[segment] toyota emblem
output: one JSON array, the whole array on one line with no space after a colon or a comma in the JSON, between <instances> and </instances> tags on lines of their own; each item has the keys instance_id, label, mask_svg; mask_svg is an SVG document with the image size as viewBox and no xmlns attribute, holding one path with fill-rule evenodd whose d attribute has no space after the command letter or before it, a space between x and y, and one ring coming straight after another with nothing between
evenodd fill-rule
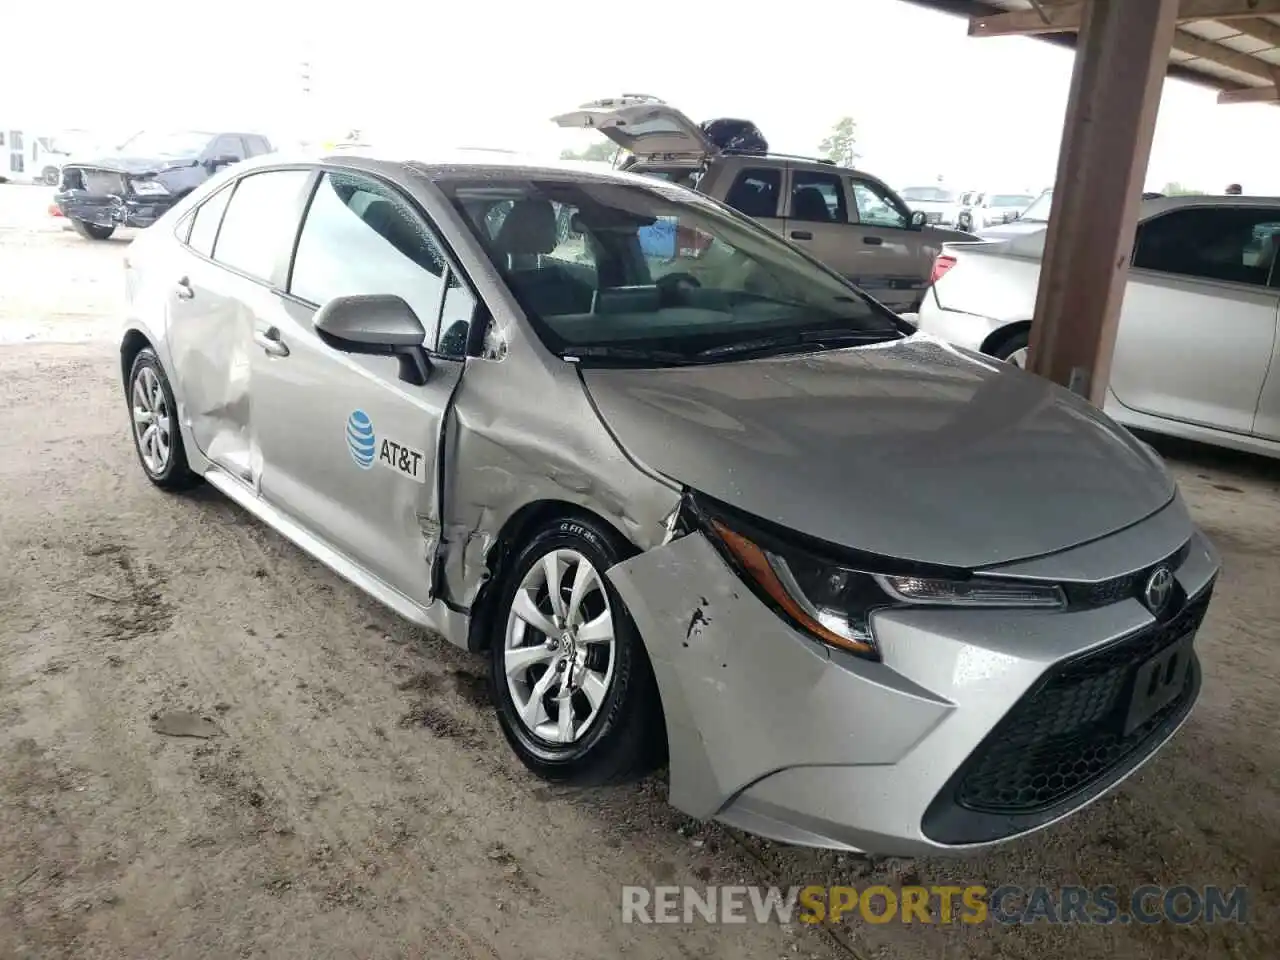
<instances>
[{"instance_id":1,"label":"toyota emblem","mask_svg":"<svg viewBox=\"0 0 1280 960\"><path fill-rule=\"evenodd\" d=\"M1174 579L1172 572L1166 566L1159 566L1150 576L1144 589L1144 601L1152 613L1159 614L1167 605L1173 593Z\"/></svg>"}]
</instances>

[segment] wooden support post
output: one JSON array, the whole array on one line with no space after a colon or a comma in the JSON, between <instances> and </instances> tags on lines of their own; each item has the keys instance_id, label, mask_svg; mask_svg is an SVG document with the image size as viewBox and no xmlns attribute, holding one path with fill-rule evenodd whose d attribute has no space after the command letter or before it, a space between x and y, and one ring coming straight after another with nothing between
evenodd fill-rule
<instances>
[{"instance_id":1,"label":"wooden support post","mask_svg":"<svg viewBox=\"0 0 1280 960\"><path fill-rule=\"evenodd\" d=\"M1161 91L1179 10L1178 0L1085 0L1083 12L1030 342L1029 368L1103 405L1105 398L1116 331L1133 243L1138 207L1148 163Z\"/></svg>"}]
</instances>

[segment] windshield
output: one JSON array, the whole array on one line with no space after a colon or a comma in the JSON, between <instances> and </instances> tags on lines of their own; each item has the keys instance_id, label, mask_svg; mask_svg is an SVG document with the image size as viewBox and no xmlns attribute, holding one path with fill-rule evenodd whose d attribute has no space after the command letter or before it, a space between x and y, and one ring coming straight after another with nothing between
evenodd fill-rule
<instances>
[{"instance_id":1,"label":"windshield","mask_svg":"<svg viewBox=\"0 0 1280 960\"><path fill-rule=\"evenodd\" d=\"M1016 208L1020 209L1025 208L1033 202L1035 198L1030 195L993 195L990 201L991 207L997 207Z\"/></svg>"},{"instance_id":2,"label":"windshield","mask_svg":"<svg viewBox=\"0 0 1280 960\"><path fill-rule=\"evenodd\" d=\"M955 203L956 194L946 189L937 187L910 187L901 191L900 195L905 201Z\"/></svg>"},{"instance_id":3,"label":"windshield","mask_svg":"<svg viewBox=\"0 0 1280 960\"><path fill-rule=\"evenodd\" d=\"M1026 221L1048 223L1051 208L1053 192L1049 190L1040 195L1024 210L1019 219Z\"/></svg>"},{"instance_id":4,"label":"windshield","mask_svg":"<svg viewBox=\"0 0 1280 960\"><path fill-rule=\"evenodd\" d=\"M644 185L585 180L516 180L439 183L459 209L548 347L562 355L662 362L706 362L726 354L779 348L818 349L827 341L896 339L903 334L892 314L766 230L696 194L658 181Z\"/></svg>"},{"instance_id":5,"label":"windshield","mask_svg":"<svg viewBox=\"0 0 1280 960\"><path fill-rule=\"evenodd\" d=\"M119 146L120 153L149 157L192 157L200 154L213 138L212 134L192 131L166 132L142 131L131 137Z\"/></svg>"}]
</instances>

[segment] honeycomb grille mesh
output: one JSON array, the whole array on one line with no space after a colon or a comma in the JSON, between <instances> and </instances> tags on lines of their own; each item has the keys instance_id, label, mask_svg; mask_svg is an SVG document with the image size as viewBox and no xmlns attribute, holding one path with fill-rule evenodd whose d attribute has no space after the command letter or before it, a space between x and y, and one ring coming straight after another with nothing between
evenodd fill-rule
<instances>
[{"instance_id":1,"label":"honeycomb grille mesh","mask_svg":"<svg viewBox=\"0 0 1280 960\"><path fill-rule=\"evenodd\" d=\"M1170 714L1181 708L1195 685L1191 674L1181 694L1141 725L1126 734L1123 728L1134 674L1144 662L1200 626L1210 601L1207 591L1189 603L1175 618L1099 650L1053 668L1035 689L1022 698L970 758L958 788L957 802L972 810L1008 814L1032 813L1049 808L1091 785L1140 747Z\"/></svg>"}]
</instances>

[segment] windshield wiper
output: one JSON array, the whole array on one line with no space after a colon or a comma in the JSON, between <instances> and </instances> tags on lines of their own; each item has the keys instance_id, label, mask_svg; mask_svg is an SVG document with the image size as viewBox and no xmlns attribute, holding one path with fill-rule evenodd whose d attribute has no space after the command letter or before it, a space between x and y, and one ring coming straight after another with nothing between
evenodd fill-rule
<instances>
[{"instance_id":1,"label":"windshield wiper","mask_svg":"<svg viewBox=\"0 0 1280 960\"><path fill-rule=\"evenodd\" d=\"M717 357L770 351L798 347L819 347L845 343L866 344L901 339L902 334L895 330L871 331L840 328L834 329L804 330L787 334L749 339L707 348L694 354L695 358L704 360Z\"/></svg>"},{"instance_id":2,"label":"windshield wiper","mask_svg":"<svg viewBox=\"0 0 1280 960\"><path fill-rule=\"evenodd\" d=\"M605 345L587 345L566 346L561 353L562 359L573 362L585 359L598 359L637 363L686 364L691 361L688 355L674 351Z\"/></svg>"}]
</instances>

